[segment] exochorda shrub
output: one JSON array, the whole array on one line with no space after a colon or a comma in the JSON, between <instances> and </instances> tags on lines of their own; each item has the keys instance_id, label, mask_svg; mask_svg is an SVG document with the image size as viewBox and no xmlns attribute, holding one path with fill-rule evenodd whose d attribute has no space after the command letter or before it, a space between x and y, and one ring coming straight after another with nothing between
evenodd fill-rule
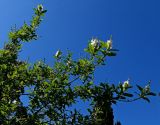
<instances>
[{"instance_id":1,"label":"exochorda shrub","mask_svg":"<svg viewBox=\"0 0 160 125\"><path fill-rule=\"evenodd\" d=\"M149 102L148 96L155 96L155 93L151 92L150 88L150 84L144 87L137 85L138 91L136 95L129 92L132 87L128 80L117 85L103 82L96 84L94 82L94 72L97 66L105 65L105 59L116 55L117 50L112 48L112 41L111 37L107 42L100 40L96 39L92 39L85 50L88 54L88 57L82 58L77 59L79 60L73 60L72 53L68 52L68 55L63 55L59 49L54 56L55 62L53 68L42 61L39 61L31 65L27 62L18 59L18 55L22 47L22 43L31 41L37 39L36 31L44 15L47 11L43 9L43 5L38 5L38 7L34 10L35 14L31 20L30 24L25 23L23 26L18 29L14 28L9 34L9 42L5 44L3 49L0 50L0 124L5 125L75 125L114 125L114 116L113 112L112 105L117 103L119 101L130 102L138 100L143 99ZM77 109L72 110L69 108L76 104L78 99L90 102L90 106L88 109L88 114L83 114ZM20 98L25 98L26 96L30 99L27 106L25 106ZM115 124L120 125L120 121ZM76 85L77 81L80 84Z\"/></svg>"}]
</instances>

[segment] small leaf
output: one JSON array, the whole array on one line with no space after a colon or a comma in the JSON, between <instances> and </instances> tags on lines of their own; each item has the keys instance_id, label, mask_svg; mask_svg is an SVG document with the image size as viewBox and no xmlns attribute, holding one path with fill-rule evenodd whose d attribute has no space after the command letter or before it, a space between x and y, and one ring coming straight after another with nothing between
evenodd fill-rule
<instances>
[{"instance_id":1,"label":"small leaf","mask_svg":"<svg viewBox=\"0 0 160 125\"><path fill-rule=\"evenodd\" d=\"M133 97L133 95L129 93L123 93L123 95L129 97Z\"/></svg>"},{"instance_id":2,"label":"small leaf","mask_svg":"<svg viewBox=\"0 0 160 125\"><path fill-rule=\"evenodd\" d=\"M42 10L42 13L46 13L47 11L48 10L44 10L43 12Z\"/></svg>"},{"instance_id":3,"label":"small leaf","mask_svg":"<svg viewBox=\"0 0 160 125\"><path fill-rule=\"evenodd\" d=\"M116 53L112 52L109 52L108 51L107 56L116 56Z\"/></svg>"},{"instance_id":4,"label":"small leaf","mask_svg":"<svg viewBox=\"0 0 160 125\"><path fill-rule=\"evenodd\" d=\"M136 85L139 90L142 91L144 89L138 85Z\"/></svg>"},{"instance_id":5,"label":"small leaf","mask_svg":"<svg viewBox=\"0 0 160 125\"><path fill-rule=\"evenodd\" d=\"M150 103L150 101L147 97L143 97L143 99Z\"/></svg>"},{"instance_id":6,"label":"small leaf","mask_svg":"<svg viewBox=\"0 0 160 125\"><path fill-rule=\"evenodd\" d=\"M156 96L156 94L152 92L151 92L146 95L149 95Z\"/></svg>"}]
</instances>

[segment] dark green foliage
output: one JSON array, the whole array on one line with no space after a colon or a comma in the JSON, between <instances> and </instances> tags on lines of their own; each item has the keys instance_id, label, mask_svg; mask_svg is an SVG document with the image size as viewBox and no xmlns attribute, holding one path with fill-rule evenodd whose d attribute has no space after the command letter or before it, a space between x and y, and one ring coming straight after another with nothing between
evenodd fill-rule
<instances>
[{"instance_id":1,"label":"dark green foliage","mask_svg":"<svg viewBox=\"0 0 160 125\"><path fill-rule=\"evenodd\" d=\"M35 10L35 14L32 19L29 26L26 22L20 29L13 29L9 34L9 41L0 52L0 124L5 125L75 125L114 125L114 117L113 112L112 105L117 103L119 101L129 102L137 100L141 98L149 102L148 96L155 96L155 94L150 91L150 85L143 88L138 85L137 86L140 92L137 93L137 97L129 92L128 90L132 88L128 81L123 82L117 85L106 83L94 84L94 72L97 67L105 64L105 59L112 56L115 56L117 50L112 49L112 38L106 42L96 39L92 39L85 50L88 54L88 58L80 58L77 60L72 60L72 54L63 55L61 51L57 51L55 55L55 61L54 66L50 66L46 64L42 61L38 61L31 65L27 62L18 60L18 54L22 47L22 42L29 42L32 40L38 39L37 38L36 30L39 25L46 10L43 10L43 5L39 5ZM78 98L84 101L88 101L91 103L89 109L88 108L89 113L87 115L82 113L77 109L72 110L70 109L73 105L78 103ZM29 101L27 106L24 106L20 98L25 98L28 97ZM119 121L115 125L120 125Z\"/></svg>"}]
</instances>

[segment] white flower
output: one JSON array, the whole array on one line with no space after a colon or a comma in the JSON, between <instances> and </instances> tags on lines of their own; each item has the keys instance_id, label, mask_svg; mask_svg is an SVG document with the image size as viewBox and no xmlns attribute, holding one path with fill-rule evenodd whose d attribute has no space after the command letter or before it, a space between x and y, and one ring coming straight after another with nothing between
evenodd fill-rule
<instances>
[{"instance_id":1,"label":"white flower","mask_svg":"<svg viewBox=\"0 0 160 125\"><path fill-rule=\"evenodd\" d=\"M70 69L71 68L73 67L70 65L72 65L71 61L67 61L67 65Z\"/></svg>"},{"instance_id":2,"label":"white flower","mask_svg":"<svg viewBox=\"0 0 160 125\"><path fill-rule=\"evenodd\" d=\"M67 61L67 65L70 66L71 65L71 61Z\"/></svg>"},{"instance_id":3,"label":"white flower","mask_svg":"<svg viewBox=\"0 0 160 125\"><path fill-rule=\"evenodd\" d=\"M122 84L123 90L126 90L129 86L130 88L130 85L129 80L125 80L127 81L124 81L123 86Z\"/></svg>"},{"instance_id":4,"label":"white flower","mask_svg":"<svg viewBox=\"0 0 160 125\"><path fill-rule=\"evenodd\" d=\"M98 39L92 39L90 44L95 47L97 46L99 42Z\"/></svg>"},{"instance_id":5,"label":"white flower","mask_svg":"<svg viewBox=\"0 0 160 125\"><path fill-rule=\"evenodd\" d=\"M58 50L55 55L55 57L59 58L61 56L62 52L59 50Z\"/></svg>"},{"instance_id":6,"label":"white flower","mask_svg":"<svg viewBox=\"0 0 160 125\"><path fill-rule=\"evenodd\" d=\"M18 102L15 100L13 100L12 103L15 104Z\"/></svg>"},{"instance_id":7,"label":"white flower","mask_svg":"<svg viewBox=\"0 0 160 125\"><path fill-rule=\"evenodd\" d=\"M112 39L108 40L107 39L108 49L112 49Z\"/></svg>"},{"instance_id":8,"label":"white flower","mask_svg":"<svg viewBox=\"0 0 160 125\"><path fill-rule=\"evenodd\" d=\"M150 85L146 85L144 89L145 91L145 93L149 93L150 91Z\"/></svg>"},{"instance_id":9,"label":"white flower","mask_svg":"<svg viewBox=\"0 0 160 125\"><path fill-rule=\"evenodd\" d=\"M37 6L38 11L41 11L39 12L43 11L43 7L41 3L40 5Z\"/></svg>"}]
</instances>

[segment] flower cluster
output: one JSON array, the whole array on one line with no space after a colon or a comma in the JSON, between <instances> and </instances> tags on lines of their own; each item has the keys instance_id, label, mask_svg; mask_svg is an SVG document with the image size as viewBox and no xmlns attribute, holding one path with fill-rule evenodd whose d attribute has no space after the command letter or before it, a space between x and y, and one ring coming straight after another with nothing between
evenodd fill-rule
<instances>
[{"instance_id":1,"label":"flower cluster","mask_svg":"<svg viewBox=\"0 0 160 125\"><path fill-rule=\"evenodd\" d=\"M100 43L98 39L92 39L90 43L90 44L94 49L98 49L100 45Z\"/></svg>"},{"instance_id":2,"label":"flower cluster","mask_svg":"<svg viewBox=\"0 0 160 125\"><path fill-rule=\"evenodd\" d=\"M122 86L123 87L123 91L125 91L128 87L129 89L130 85L129 80L128 80L124 81L124 82Z\"/></svg>"},{"instance_id":3,"label":"flower cluster","mask_svg":"<svg viewBox=\"0 0 160 125\"><path fill-rule=\"evenodd\" d=\"M98 45L99 41L98 39L92 39L91 41L91 45L95 47L96 46Z\"/></svg>"},{"instance_id":4,"label":"flower cluster","mask_svg":"<svg viewBox=\"0 0 160 125\"><path fill-rule=\"evenodd\" d=\"M112 39L107 40L107 42L103 42L97 39L92 39L90 43L91 46L95 49L99 49L100 47L104 47L108 50L112 49Z\"/></svg>"}]
</instances>

